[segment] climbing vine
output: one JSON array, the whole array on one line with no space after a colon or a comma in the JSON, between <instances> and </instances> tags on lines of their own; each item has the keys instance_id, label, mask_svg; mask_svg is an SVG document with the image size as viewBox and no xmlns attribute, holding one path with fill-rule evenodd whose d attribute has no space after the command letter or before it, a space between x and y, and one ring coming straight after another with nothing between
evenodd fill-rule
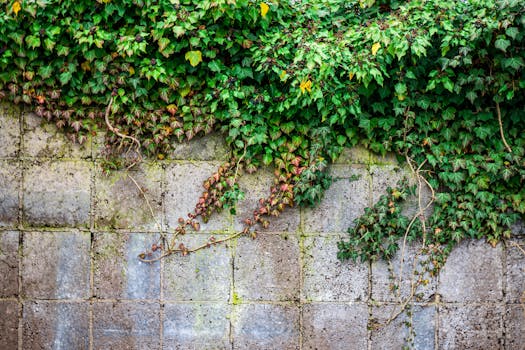
<instances>
[{"instance_id":1,"label":"climbing vine","mask_svg":"<svg viewBox=\"0 0 525 350\"><path fill-rule=\"evenodd\" d=\"M360 145L378 153L393 152L412 169L417 185L402 183L390 189L350 227L348 239L340 242L338 258L368 260L391 259L403 241L422 240L430 271L437 274L451 249L465 238L484 239L493 245L510 236L512 225L525 214L525 8L520 0L367 1L317 0L292 1L218 0L51 1L3 0L0 18L0 98L31 106L35 113L63 130L74 141L80 143L102 131L107 131L108 169L134 165L143 155L164 160L175 142L187 141L215 130L224 134L232 157L204 182L204 190L192 214L179 220L173 240L153 245L151 251L163 250L163 256L178 253L184 254L243 235L255 236L258 225L265 227L287 207L317 204L331 181L326 170L345 148ZM177 243L177 236L200 228L199 219L207 221L214 212L226 209L235 214L235 203L244 196L237 180L244 173L256 172L262 165L274 167L275 180L268 197L260 200L241 233L191 249ZM433 195L412 218L404 215L400 203L411 195L419 195L425 187ZM118 159L123 150L131 156ZM149 260L147 252L139 258Z\"/></svg>"}]
</instances>

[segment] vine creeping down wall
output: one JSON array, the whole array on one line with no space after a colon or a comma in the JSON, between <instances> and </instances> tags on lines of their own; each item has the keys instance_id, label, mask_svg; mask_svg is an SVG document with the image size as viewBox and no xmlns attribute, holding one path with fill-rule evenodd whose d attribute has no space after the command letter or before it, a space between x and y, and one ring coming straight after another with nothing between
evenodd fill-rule
<instances>
[{"instance_id":1,"label":"vine creeping down wall","mask_svg":"<svg viewBox=\"0 0 525 350\"><path fill-rule=\"evenodd\" d=\"M386 326L386 322L400 310L409 295L413 260L419 253L421 242L413 243L392 259L393 274L386 262L341 262L336 258L337 242L347 235L346 228L396 182L411 171L391 157L377 157L360 148L348 149L330 171L335 180L318 208L293 209L284 213L254 240L246 236L187 256L173 256L149 265L136 257L162 233L171 236L180 216L193 208L204 179L229 156L221 137L215 134L181 146L164 160L143 162L136 170L104 174L103 138L89 138L83 146L73 145L55 127L42 123L36 115L5 105L0 112L0 294L0 349L51 349L60 345L69 349L196 349L329 349L398 348L412 344L418 349L489 348L519 349L523 346L525 321L523 304L525 257L516 245L525 246L524 226L514 226L512 238L493 247L480 240L465 240L451 253L439 276L418 289L416 297L410 300L411 308ZM202 225L200 233L187 233L182 243L192 246L206 242L211 235L219 239L243 227L242 220L224 211L219 218ZM247 196L237 207L238 214L250 213L273 179L269 170L241 178ZM402 271L400 294L393 294L391 288ZM418 206L414 198L405 210L415 212ZM148 197L154 216L143 198L142 190ZM140 191L128 174L140 185Z\"/></svg>"}]
</instances>

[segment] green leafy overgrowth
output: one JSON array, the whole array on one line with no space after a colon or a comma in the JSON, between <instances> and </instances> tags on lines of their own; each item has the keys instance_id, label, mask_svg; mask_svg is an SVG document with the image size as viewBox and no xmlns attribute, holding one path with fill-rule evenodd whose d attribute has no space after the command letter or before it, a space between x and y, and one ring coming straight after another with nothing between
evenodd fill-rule
<instances>
[{"instance_id":1,"label":"green leafy overgrowth","mask_svg":"<svg viewBox=\"0 0 525 350\"><path fill-rule=\"evenodd\" d=\"M408 235L444 252L466 237L483 238L492 244L510 235L511 225L525 213L525 92L525 8L520 0L420 1L365 1L331 0L277 1L224 0L40 1L2 1L4 10L0 16L0 98L31 105L37 114L56 124L78 142L85 142L86 135L106 128L103 111L112 102L108 122L122 134L139 139L144 153L162 158L175 143L217 130L223 132L232 150L232 159L207 181L202 198L194 215L207 217L224 205L231 208L241 196L236 180L239 170L253 172L263 164L275 167L275 184L247 224L268 226L267 216L278 215L287 205L317 203L330 182L326 174L328 162L336 159L344 148L360 144L377 153L393 152L412 163L435 191L434 211L424 225L414 224ZM350 231L349 241L340 242L339 258L390 258L397 248L394 240L406 235L407 219L397 209L397 199L405 199L406 188L398 188L365 213ZM107 144L127 143L115 133L110 133Z\"/></svg>"}]
</instances>

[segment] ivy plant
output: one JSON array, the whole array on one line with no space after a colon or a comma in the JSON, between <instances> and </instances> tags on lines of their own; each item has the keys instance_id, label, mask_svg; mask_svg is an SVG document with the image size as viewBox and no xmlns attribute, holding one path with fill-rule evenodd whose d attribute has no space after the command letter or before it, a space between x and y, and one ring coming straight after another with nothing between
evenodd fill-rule
<instances>
[{"instance_id":1,"label":"ivy plant","mask_svg":"<svg viewBox=\"0 0 525 350\"><path fill-rule=\"evenodd\" d=\"M317 204L331 181L326 170L345 148L360 145L378 153L392 152L414 169L419 186L432 189L433 212L426 218L421 207L416 221L404 216L398 206L413 190L406 183L392 189L350 227L348 239L339 243L339 258L367 259L392 258L400 238L422 239L436 257L434 265L439 268L454 245L466 238L483 238L493 245L510 235L512 225L525 214L525 63L524 59L525 11L521 0L424 1L272 0L97 0L2 0L0 19L0 98L33 107L35 113L53 123L75 141L83 144L88 136L107 130L107 146L137 147L137 152L163 160L175 142L187 141L215 130L222 133L231 149L231 158L207 179L194 212L181 220L176 234L199 228L198 219L208 220L213 213L226 208L234 212L235 202L244 196L237 183L238 177L267 165L274 168L275 180L268 197L261 200L240 234L255 234L258 225L265 227L288 206ZM192 251L173 240L151 250L163 249L165 255ZM123 163L110 158L109 165L116 168ZM220 242L211 238L207 245Z\"/></svg>"}]
</instances>

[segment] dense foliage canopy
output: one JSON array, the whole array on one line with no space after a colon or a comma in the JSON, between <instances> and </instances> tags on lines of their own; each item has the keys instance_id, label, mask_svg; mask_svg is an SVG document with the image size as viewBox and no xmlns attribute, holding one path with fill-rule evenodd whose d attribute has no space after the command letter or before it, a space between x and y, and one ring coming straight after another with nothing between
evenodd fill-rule
<instances>
[{"instance_id":1,"label":"dense foliage canopy","mask_svg":"<svg viewBox=\"0 0 525 350\"><path fill-rule=\"evenodd\" d=\"M268 224L268 218L295 204L315 205L330 182L326 167L347 146L362 145L377 153L395 152L414 169L420 184L434 189L434 212L425 221L411 220L400 213L399 201L411 193L407 184L391 190L349 230L349 240L340 243L340 257L370 259L393 256L400 237L423 238L435 252L445 252L465 237L484 238L494 244L510 234L510 226L525 213L525 39L525 8L520 0L365 1L339 0L258 1L248 0L102 0L96 1L78 0L3 0L4 11L0 16L0 97L32 106L37 114L53 122L81 144L89 134L110 127L109 143L134 142L121 136L129 135L140 141L143 152L163 159L175 141L188 140L216 129L223 132L232 150L232 160L224 165L204 185L206 189L193 216L207 219L213 211L233 206L241 194L235 179L243 171L253 172L263 164L275 167L275 184L268 198L263 200L246 225Z\"/></svg>"}]
</instances>

